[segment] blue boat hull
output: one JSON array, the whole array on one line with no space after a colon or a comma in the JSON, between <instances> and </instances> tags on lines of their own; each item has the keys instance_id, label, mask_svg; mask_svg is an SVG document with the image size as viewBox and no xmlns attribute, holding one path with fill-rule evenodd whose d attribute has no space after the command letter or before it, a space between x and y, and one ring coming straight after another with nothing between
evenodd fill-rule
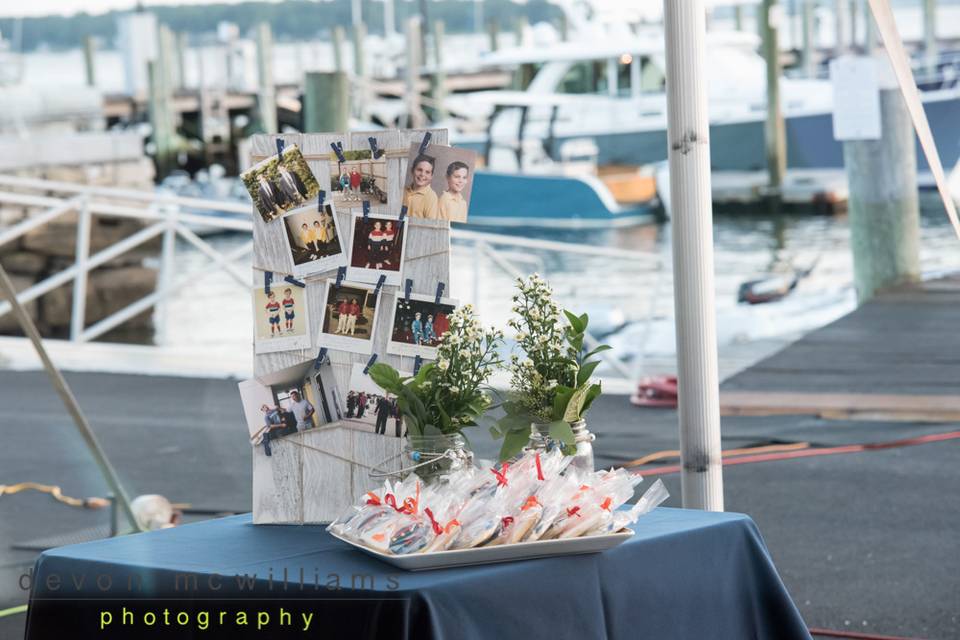
<instances>
[{"instance_id":1,"label":"blue boat hull","mask_svg":"<svg viewBox=\"0 0 960 640\"><path fill-rule=\"evenodd\" d=\"M470 204L468 222L472 224L500 226L570 228L604 228L614 226L627 226L652 222L655 218L654 207L642 206L630 208L620 208L601 184L582 179L562 176L521 175L481 171L476 172Z\"/></svg>"}]
</instances>

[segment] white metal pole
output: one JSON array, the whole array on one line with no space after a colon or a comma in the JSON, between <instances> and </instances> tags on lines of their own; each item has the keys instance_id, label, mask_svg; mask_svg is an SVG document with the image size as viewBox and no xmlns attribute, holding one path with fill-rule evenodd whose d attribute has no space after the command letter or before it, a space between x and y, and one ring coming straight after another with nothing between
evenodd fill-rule
<instances>
[{"instance_id":1,"label":"white metal pole","mask_svg":"<svg viewBox=\"0 0 960 640\"><path fill-rule=\"evenodd\" d=\"M71 312L70 339L74 342L80 341L85 327L85 308L88 278L87 262L89 257L92 217L88 198L84 197L78 216L76 238L75 261L78 272L73 284L73 295Z\"/></svg>"},{"instance_id":2,"label":"white metal pole","mask_svg":"<svg viewBox=\"0 0 960 640\"><path fill-rule=\"evenodd\" d=\"M724 509L721 458L717 347L715 319L709 129L705 68L705 45L706 33L704 0L664 0L664 23L666 43L669 164L672 207L675 317L678 365L682 503L684 507L720 511Z\"/></svg>"}]
</instances>

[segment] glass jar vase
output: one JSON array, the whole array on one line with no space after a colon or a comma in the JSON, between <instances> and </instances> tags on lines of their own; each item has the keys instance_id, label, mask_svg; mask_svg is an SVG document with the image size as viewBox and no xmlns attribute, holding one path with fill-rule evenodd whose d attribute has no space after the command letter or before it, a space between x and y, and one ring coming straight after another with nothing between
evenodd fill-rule
<instances>
[{"instance_id":1,"label":"glass jar vase","mask_svg":"<svg viewBox=\"0 0 960 640\"><path fill-rule=\"evenodd\" d=\"M537 423L535 422L530 424L530 437L526 449L529 450L544 452L550 450L555 444L550 435L550 423Z\"/></svg>"},{"instance_id":2,"label":"glass jar vase","mask_svg":"<svg viewBox=\"0 0 960 640\"><path fill-rule=\"evenodd\" d=\"M592 443L595 439L595 435L587 430L586 420L580 420L570 424L574 436L575 452L570 466L584 472L592 472L595 470Z\"/></svg>"},{"instance_id":3,"label":"glass jar vase","mask_svg":"<svg viewBox=\"0 0 960 640\"><path fill-rule=\"evenodd\" d=\"M405 437L402 469L404 477L410 473L414 473L426 483L434 482L446 474L471 466L473 462L473 455L465 438L459 433L417 436L409 434Z\"/></svg>"}]
</instances>

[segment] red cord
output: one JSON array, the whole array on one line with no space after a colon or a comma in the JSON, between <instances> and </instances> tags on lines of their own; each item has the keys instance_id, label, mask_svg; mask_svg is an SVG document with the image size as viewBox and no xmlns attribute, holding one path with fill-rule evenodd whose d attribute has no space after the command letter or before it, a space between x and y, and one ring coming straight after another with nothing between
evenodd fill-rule
<instances>
[{"instance_id":1,"label":"red cord","mask_svg":"<svg viewBox=\"0 0 960 640\"><path fill-rule=\"evenodd\" d=\"M808 628L809 632L813 635L822 636L863 640L919 640L921 639L896 636L882 635L864 633L849 631L832 630L817 628Z\"/></svg>"},{"instance_id":2,"label":"red cord","mask_svg":"<svg viewBox=\"0 0 960 640\"><path fill-rule=\"evenodd\" d=\"M722 462L723 466L792 459L846 453L853 453L917 445L956 439L960 438L960 430L887 442L860 444L775 453L747 455L740 456L733 458L724 458ZM644 476L666 475L681 472L681 465L665 465L646 469L641 467L636 471Z\"/></svg>"}]
</instances>

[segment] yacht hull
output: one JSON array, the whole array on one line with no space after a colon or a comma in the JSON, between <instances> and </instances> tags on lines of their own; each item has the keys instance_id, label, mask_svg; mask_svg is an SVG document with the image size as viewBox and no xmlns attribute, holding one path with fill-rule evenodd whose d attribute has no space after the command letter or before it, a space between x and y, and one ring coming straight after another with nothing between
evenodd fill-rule
<instances>
[{"instance_id":1,"label":"yacht hull","mask_svg":"<svg viewBox=\"0 0 960 640\"><path fill-rule=\"evenodd\" d=\"M643 165L666 161L667 137L665 128L602 131L556 132L554 149L567 140L587 137L594 140L598 149L598 165ZM843 168L843 146L833 138L832 112L788 116L786 120L788 168L803 169ZM735 122L715 123L710 126L712 169L719 171L756 171L766 168L764 141L764 119L761 113L755 119ZM954 90L924 95L924 108L937 144L942 164L948 170L954 166L960 157L960 94ZM486 146L483 139L455 141L456 146L463 146L482 152ZM917 144L917 163L919 172L926 172L930 169Z\"/></svg>"}]
</instances>

